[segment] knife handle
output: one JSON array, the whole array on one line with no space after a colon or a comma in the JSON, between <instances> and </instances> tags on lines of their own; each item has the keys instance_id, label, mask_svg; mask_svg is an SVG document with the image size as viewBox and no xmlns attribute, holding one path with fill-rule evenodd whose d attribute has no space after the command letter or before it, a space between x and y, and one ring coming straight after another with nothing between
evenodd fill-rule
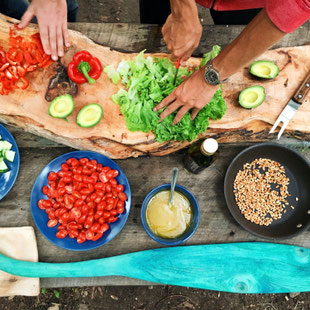
<instances>
[{"instance_id":1,"label":"knife handle","mask_svg":"<svg viewBox=\"0 0 310 310\"><path fill-rule=\"evenodd\" d=\"M300 104L302 104L304 102L307 95L310 89L310 72L307 77L305 79L300 87L295 94L293 98L294 101Z\"/></svg>"}]
</instances>

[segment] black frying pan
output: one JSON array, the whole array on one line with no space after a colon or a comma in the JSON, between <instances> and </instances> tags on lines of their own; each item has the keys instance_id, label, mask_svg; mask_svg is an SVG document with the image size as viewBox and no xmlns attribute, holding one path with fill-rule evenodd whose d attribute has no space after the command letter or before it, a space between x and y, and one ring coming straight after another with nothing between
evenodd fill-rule
<instances>
[{"instance_id":1,"label":"black frying pan","mask_svg":"<svg viewBox=\"0 0 310 310\"><path fill-rule=\"evenodd\" d=\"M308 161L296 151L278 144L272 143L262 143L247 148L237 155L231 163L226 173L224 184L224 191L226 202L230 211L237 222L245 229L257 236L270 239L278 239L291 237L309 228L310 224L310 165ZM275 220L268 226L261 226L248 221L241 213L235 201L233 190L233 184L238 171L243 168L243 165L261 157L270 159L278 162L285 167L286 174L290 181L288 189L291 196L287 198L288 202L296 208L286 208L287 212L282 215L281 219ZM295 200L298 196L298 201Z\"/></svg>"}]
</instances>

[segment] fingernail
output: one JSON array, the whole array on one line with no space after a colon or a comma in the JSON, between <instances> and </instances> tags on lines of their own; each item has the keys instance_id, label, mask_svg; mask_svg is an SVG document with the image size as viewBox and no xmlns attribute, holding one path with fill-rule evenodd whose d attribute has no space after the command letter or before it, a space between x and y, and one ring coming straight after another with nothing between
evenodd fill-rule
<instances>
[{"instance_id":1,"label":"fingernail","mask_svg":"<svg viewBox=\"0 0 310 310\"><path fill-rule=\"evenodd\" d=\"M52 59L55 61L59 60L57 59L59 58L55 55L52 55Z\"/></svg>"},{"instance_id":2,"label":"fingernail","mask_svg":"<svg viewBox=\"0 0 310 310\"><path fill-rule=\"evenodd\" d=\"M65 45L66 47L70 47L70 43L66 43Z\"/></svg>"}]
</instances>

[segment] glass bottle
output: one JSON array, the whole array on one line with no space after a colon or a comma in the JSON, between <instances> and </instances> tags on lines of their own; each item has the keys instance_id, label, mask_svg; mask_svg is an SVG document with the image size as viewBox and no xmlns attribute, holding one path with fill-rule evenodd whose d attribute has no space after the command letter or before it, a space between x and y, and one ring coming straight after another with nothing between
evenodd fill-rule
<instances>
[{"instance_id":1,"label":"glass bottle","mask_svg":"<svg viewBox=\"0 0 310 310\"><path fill-rule=\"evenodd\" d=\"M218 149L218 144L216 140L212 138L206 139L201 139L194 143L190 146L187 153L184 158L183 162L185 167L188 171L192 173L197 174L204 170L206 168L210 166L216 157L216 153Z\"/></svg>"}]
</instances>

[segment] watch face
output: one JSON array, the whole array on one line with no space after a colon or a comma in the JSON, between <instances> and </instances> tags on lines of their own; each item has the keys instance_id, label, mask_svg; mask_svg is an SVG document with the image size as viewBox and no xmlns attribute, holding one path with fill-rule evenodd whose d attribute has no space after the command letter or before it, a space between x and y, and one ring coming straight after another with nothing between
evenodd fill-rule
<instances>
[{"instance_id":1,"label":"watch face","mask_svg":"<svg viewBox=\"0 0 310 310\"><path fill-rule=\"evenodd\" d=\"M213 85L216 85L220 83L218 74L217 73L217 72L211 69L210 69L205 72L205 80L209 83Z\"/></svg>"}]
</instances>

